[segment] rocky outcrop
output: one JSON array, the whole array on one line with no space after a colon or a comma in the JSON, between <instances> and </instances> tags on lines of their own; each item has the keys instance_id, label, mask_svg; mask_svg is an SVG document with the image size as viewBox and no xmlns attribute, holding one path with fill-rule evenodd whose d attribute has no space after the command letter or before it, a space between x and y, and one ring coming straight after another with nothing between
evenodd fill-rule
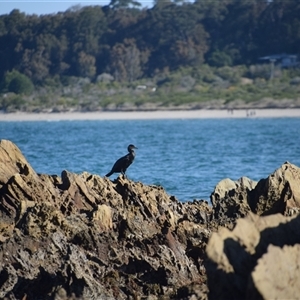
<instances>
[{"instance_id":1,"label":"rocky outcrop","mask_svg":"<svg viewBox=\"0 0 300 300\"><path fill-rule=\"evenodd\" d=\"M299 187L300 179L300 168L286 161L281 167L265 179L261 179L258 183L247 178L243 177L237 181L233 181L229 179L225 179L218 183L211 195L211 202L213 206L214 213L214 217L219 220L223 220L224 224L234 223L238 218L246 216L250 212L260 215L267 215L279 213L287 216L291 216L300 212L300 191Z\"/></svg>"},{"instance_id":2,"label":"rocky outcrop","mask_svg":"<svg viewBox=\"0 0 300 300\"><path fill-rule=\"evenodd\" d=\"M32 175L37 175L28 163L25 158L19 150L16 145L15 145L9 141L5 140L0 140L0 147L1 151L0 160L0 189L14 174L21 174L28 175L29 173Z\"/></svg>"},{"instance_id":3,"label":"rocky outcrop","mask_svg":"<svg viewBox=\"0 0 300 300\"><path fill-rule=\"evenodd\" d=\"M238 218L246 216L251 210L249 204L249 194L256 186L257 182L253 181L246 177L243 177L237 181L233 181L228 178L224 179L217 184L211 196L211 202L213 206L214 210L214 217L225 224L230 222L231 220L235 220Z\"/></svg>"},{"instance_id":4,"label":"rocky outcrop","mask_svg":"<svg viewBox=\"0 0 300 300\"><path fill-rule=\"evenodd\" d=\"M287 162L267 178L256 182L244 177L235 182L227 178L218 184L211 196L212 208L206 201L180 202L173 196L168 195L162 187L145 185L120 176L114 181L89 173L76 174L63 170L60 176L35 173L16 145L9 141L1 140L0 148L0 299L191 299L271 299L275 296L292 298L300 293L298 281L300 232L299 201L299 168Z\"/></svg>"},{"instance_id":5,"label":"rocky outcrop","mask_svg":"<svg viewBox=\"0 0 300 300\"><path fill-rule=\"evenodd\" d=\"M257 183L245 178L235 182L228 179L221 181L216 187L211 196L213 206L214 216L219 222L227 228L222 228L216 233L212 233L206 250L208 257L206 266L210 299L294 299L298 298L300 291L298 268L299 268L300 222L299 210L300 204L300 168L287 162L266 179L262 179Z\"/></svg>"},{"instance_id":6,"label":"rocky outcrop","mask_svg":"<svg viewBox=\"0 0 300 300\"><path fill-rule=\"evenodd\" d=\"M268 178L260 180L255 188L251 193L249 204L253 212L259 215L267 215L279 213L289 216L300 212L300 191L299 187L300 177L300 168L288 162L286 162L272 174Z\"/></svg>"},{"instance_id":7,"label":"rocky outcrop","mask_svg":"<svg viewBox=\"0 0 300 300\"><path fill-rule=\"evenodd\" d=\"M161 187L149 186L120 177L114 182L89 173L75 174L64 170L60 176L38 175L30 166L19 150L12 142L2 140L0 144L1 171L0 176L0 260L0 298L19 299L134 299L164 296L168 298L184 297L195 294L197 298L206 297L206 275L203 263L206 245L211 232L207 225L212 216L212 209L203 201L195 201L191 203L182 203L166 193Z\"/></svg>"},{"instance_id":8,"label":"rocky outcrop","mask_svg":"<svg viewBox=\"0 0 300 300\"><path fill-rule=\"evenodd\" d=\"M300 230L300 216L288 217L278 214L262 217L250 213L246 218L237 220L236 227L232 231L224 227L216 233L213 233L206 248L209 259L206 266L210 294L209 299L297 299L300 293L299 278Z\"/></svg>"},{"instance_id":9,"label":"rocky outcrop","mask_svg":"<svg viewBox=\"0 0 300 300\"><path fill-rule=\"evenodd\" d=\"M268 248L266 253L259 259L257 264L251 275L251 281L248 290L249 290L248 299L259 299L258 296L263 299L295 299L299 298L300 266L300 250L299 239L294 246L288 246L278 247L271 244ZM275 259L277 263L273 263Z\"/></svg>"}]
</instances>

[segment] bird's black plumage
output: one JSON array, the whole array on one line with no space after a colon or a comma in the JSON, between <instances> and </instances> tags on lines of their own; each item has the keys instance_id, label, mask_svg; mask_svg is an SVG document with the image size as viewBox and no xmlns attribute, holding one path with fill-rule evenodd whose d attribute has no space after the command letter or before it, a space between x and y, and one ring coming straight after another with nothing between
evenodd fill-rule
<instances>
[{"instance_id":1,"label":"bird's black plumage","mask_svg":"<svg viewBox=\"0 0 300 300\"><path fill-rule=\"evenodd\" d=\"M134 149L138 149L134 145L130 144L127 149L128 149L128 154L118 159L113 166L110 172L105 175L107 177L111 176L114 173L122 173L124 176L127 169L132 163L135 157L135 154Z\"/></svg>"}]
</instances>

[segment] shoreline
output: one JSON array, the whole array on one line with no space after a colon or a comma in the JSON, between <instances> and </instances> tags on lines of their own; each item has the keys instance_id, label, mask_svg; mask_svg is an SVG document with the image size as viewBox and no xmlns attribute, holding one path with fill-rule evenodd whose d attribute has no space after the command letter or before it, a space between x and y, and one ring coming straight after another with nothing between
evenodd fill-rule
<instances>
[{"instance_id":1,"label":"shoreline","mask_svg":"<svg viewBox=\"0 0 300 300\"><path fill-rule=\"evenodd\" d=\"M10 113L0 113L0 122L5 121L63 121L67 120L71 121L76 120L148 120L171 119L218 119L249 118L300 118L300 108L288 109L235 109L231 110L211 109L189 110L177 110L137 111L123 111L105 112L101 111L95 112L71 112L49 113L26 113L22 112Z\"/></svg>"}]
</instances>

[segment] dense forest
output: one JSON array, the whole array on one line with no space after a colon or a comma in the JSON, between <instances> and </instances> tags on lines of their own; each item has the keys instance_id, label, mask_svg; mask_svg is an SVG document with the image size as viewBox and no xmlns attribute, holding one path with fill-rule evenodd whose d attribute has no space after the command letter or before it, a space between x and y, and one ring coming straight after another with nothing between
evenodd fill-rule
<instances>
[{"instance_id":1,"label":"dense forest","mask_svg":"<svg viewBox=\"0 0 300 300\"><path fill-rule=\"evenodd\" d=\"M2 92L24 90L30 93L34 87L46 86L51 80L66 85L71 77L87 78L94 83L101 73L119 83L128 83L165 74L186 68L193 70L210 67L218 68L256 65L262 56L281 53L300 54L300 0L196 0L193 4L182 1L156 0L154 6L150 9L141 8L139 2L131 0L113 0L106 6L73 7L62 13L43 15L27 15L15 9L9 14L0 16L0 79Z\"/></svg>"}]
</instances>

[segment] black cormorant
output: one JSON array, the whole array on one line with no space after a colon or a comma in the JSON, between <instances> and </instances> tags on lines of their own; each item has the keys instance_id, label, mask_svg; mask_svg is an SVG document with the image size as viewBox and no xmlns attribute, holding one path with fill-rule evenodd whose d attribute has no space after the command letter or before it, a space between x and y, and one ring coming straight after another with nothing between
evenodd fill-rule
<instances>
[{"instance_id":1,"label":"black cormorant","mask_svg":"<svg viewBox=\"0 0 300 300\"><path fill-rule=\"evenodd\" d=\"M135 154L134 149L138 149L134 145L130 144L127 149L128 149L128 154L118 159L113 166L110 172L105 175L107 177L111 176L114 173L122 173L124 176L127 169L132 163L135 157Z\"/></svg>"}]
</instances>

